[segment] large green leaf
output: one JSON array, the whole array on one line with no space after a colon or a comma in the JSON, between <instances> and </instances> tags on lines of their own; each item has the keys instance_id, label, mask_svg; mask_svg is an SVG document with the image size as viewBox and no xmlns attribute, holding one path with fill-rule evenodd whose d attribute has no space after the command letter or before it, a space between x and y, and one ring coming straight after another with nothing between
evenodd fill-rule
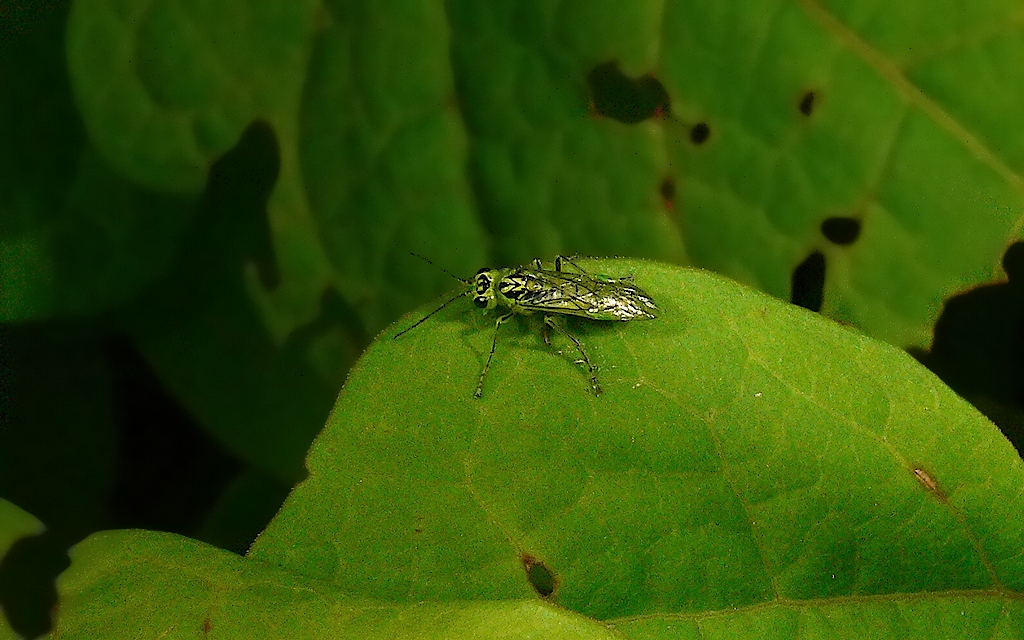
<instances>
[{"instance_id":1,"label":"large green leaf","mask_svg":"<svg viewBox=\"0 0 1024 640\"><path fill-rule=\"evenodd\" d=\"M63 596L52 638L260 638L478 638L487 639L531 637L603 639L615 636L597 622L538 601L447 603L399 603L347 597L334 587L174 535L135 531L99 533L74 548L72 568L58 581Z\"/></svg>"},{"instance_id":2,"label":"large green leaf","mask_svg":"<svg viewBox=\"0 0 1024 640\"><path fill-rule=\"evenodd\" d=\"M904 353L812 314L702 272L625 260L585 263L611 276L632 273L663 309L658 320L626 323L569 322L597 366L605 394L594 397L567 341L554 341L565 354L551 353L528 321L503 325L482 400L471 397L492 337L492 321L461 300L397 340L384 333L355 367L326 428L310 451L308 480L299 485L250 553L249 557L287 567L358 595L401 600L523 598L530 593L526 570L542 564L554 576L554 601L572 610L631 628L694 624L737 607L748 608L731 619L781 620L779 630L806 617L862 616L884 627L903 606L952 611L973 602L1007 616L1024 583L1020 546L1024 529L1024 465L997 429Z\"/></svg>"},{"instance_id":3,"label":"large green leaf","mask_svg":"<svg viewBox=\"0 0 1024 640\"><path fill-rule=\"evenodd\" d=\"M608 625L626 637L833 637L875 630L877 636L1018 637L1023 611L1024 463L992 425L903 352L818 316L705 272L636 261L581 261L586 269L614 276L631 275L661 306L658 319L628 323L568 322L599 369L604 394L594 396L566 338L555 335L552 349L543 344L533 317L503 325L482 399L473 398L477 375L491 345L493 322L462 298L397 340L393 336L418 318L408 317L380 337L355 367L327 425L309 453L309 473L244 559L169 535L113 532L95 536L74 551L73 568L63 578L59 634L83 634L105 627L120 635L182 635L220 629L228 638L268 628L281 637L305 637L310 631L470 637L484 626L497 635L519 629L569 629L600 638ZM527 602L540 592L548 604Z\"/></svg>"},{"instance_id":4,"label":"large green leaf","mask_svg":"<svg viewBox=\"0 0 1024 640\"><path fill-rule=\"evenodd\" d=\"M172 0L137 5L116 0L78 0L68 30L73 85L89 131L108 161L147 185L198 190L210 164L256 118L272 124L281 145L281 175L268 209L283 280L272 290L250 277L249 290L277 341L315 317L319 295L333 285L356 309L372 334L426 289L395 257L415 247L455 268L479 263L488 245L498 262L518 262L559 252L639 255L708 266L781 297L789 297L793 269L813 252L825 255L824 312L900 346L926 346L944 298L1000 276L999 257L1009 241L1020 236L1024 137L1014 133L1024 94L1017 3L1007 0L974 3L968 11L945 5L757 0L752 2L562 3L433 1L296 3ZM614 105L631 100L630 77L658 97L646 113L631 114ZM860 231L841 241L821 225L836 217Z\"/></svg>"},{"instance_id":5,"label":"large green leaf","mask_svg":"<svg viewBox=\"0 0 1024 640\"><path fill-rule=\"evenodd\" d=\"M52 638L159 638L167 640L200 637L237 638L272 637L297 639L315 637L351 638L576 638L592 640L611 638L733 639L738 638L1018 638L1023 615L1018 601L1007 602L995 595L865 598L844 601L770 604L710 614L647 617L604 624L540 600L393 602L342 595L334 587L173 535L134 531L99 533L72 550L73 566L58 582L64 595Z\"/></svg>"},{"instance_id":6,"label":"large green leaf","mask_svg":"<svg viewBox=\"0 0 1024 640\"><path fill-rule=\"evenodd\" d=\"M210 305L172 299L182 284L156 293L176 313L142 314L128 322L150 360L183 401L233 449L282 477L295 477L297 447L266 449L276 438L245 438L251 428L303 422L289 433L311 434L319 425L307 419L333 394L353 352L400 313L449 284L447 276L407 255L411 249L463 277L486 263L511 264L560 253L631 255L706 266L783 298L790 297L794 267L818 251L825 258L823 312L899 346L926 346L942 302L958 291L1001 277L999 255L1020 234L1022 145L1014 120L1022 94L1014 3L988 2L965 9L792 1L632 3L572 2L549 5L521 1L313 2L160 0L141 4L115 0L77 0L67 26L68 60L74 95L100 162L149 187L193 193L208 181L210 168L254 120L265 123L278 143L279 171L265 211L278 278L263 278L251 253L233 254L213 274L197 263L193 271L229 289L208 288ZM10 269L46 281L34 248L14 242ZM233 401L210 381L232 380L249 371ZM842 243L825 229L836 218L858 231ZM324 301L354 317L335 323ZM277 400L308 397L292 412ZM641 110L622 108L651 99Z\"/></svg>"}]
</instances>

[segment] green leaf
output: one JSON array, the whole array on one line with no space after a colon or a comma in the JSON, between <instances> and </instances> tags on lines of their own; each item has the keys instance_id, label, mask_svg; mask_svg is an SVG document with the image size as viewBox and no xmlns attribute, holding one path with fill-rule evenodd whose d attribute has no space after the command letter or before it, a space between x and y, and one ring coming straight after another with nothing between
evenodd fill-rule
<instances>
[{"instance_id":1,"label":"green leaf","mask_svg":"<svg viewBox=\"0 0 1024 640\"><path fill-rule=\"evenodd\" d=\"M329 2L323 7L333 18L314 46L303 114L302 159L311 207L331 260L339 292L356 308L369 335L374 335L403 312L450 284L446 276L407 257L411 249L458 273L472 273L484 263L488 247L487 231L478 215L466 170L467 138L457 107L448 47L450 36L443 3L401 0L353 2Z\"/></svg>"},{"instance_id":2,"label":"green leaf","mask_svg":"<svg viewBox=\"0 0 1024 640\"><path fill-rule=\"evenodd\" d=\"M62 598L53 637L154 638L191 638L205 636L224 638L308 638L312 637L407 638L521 638L536 634L551 638L611 638L615 636L599 623L536 600L489 602L404 604L347 597L333 587L175 535L136 531L98 533L72 549L72 568L58 580Z\"/></svg>"},{"instance_id":3,"label":"green leaf","mask_svg":"<svg viewBox=\"0 0 1024 640\"><path fill-rule=\"evenodd\" d=\"M281 146L281 175L268 209L282 276L281 287L269 290L250 276L249 290L277 342L315 317L319 295L333 286L358 310L369 333L374 333L428 288L405 273L397 256L416 248L455 268L481 265L483 252L506 265L556 253L630 254L705 266L789 299L793 269L814 252L826 256L823 312L900 346L926 346L943 301L956 292L1003 277L998 260L1008 243L1021 236L1024 142L1015 121L1024 103L1015 1L991 0L956 11L923 3L878 7L871 3L786 1L649 3L409 2L246 3L168 0L142 5L115 0L79 0L68 28L70 72L87 128L106 161L145 184L197 191L212 160L231 146L247 124L259 118L272 124ZM835 217L860 226L851 244L831 239L821 225ZM649 113L625 116L618 104L651 99ZM610 87L628 94L635 83L639 96L606 95Z\"/></svg>"},{"instance_id":4,"label":"green leaf","mask_svg":"<svg viewBox=\"0 0 1024 640\"><path fill-rule=\"evenodd\" d=\"M1024 534L1024 464L994 426L904 353L810 313L704 272L635 261L598 260L581 263L593 273L634 276L663 309L656 320L622 323L568 322L598 367L604 395L593 396L568 341L554 337L554 353L542 343L535 317L503 324L481 401L472 395L491 342L494 321L461 299L397 340L391 336L434 307L425 307L380 337L354 368L328 424L309 453L309 478L299 485L248 555L330 583L349 594L402 601L525 598L533 591L526 575L539 563L554 577L554 603L628 630L756 624L783 638L805 622L858 619L893 631L964 610L1003 626L1021 616L1016 603L1024 582L1019 542Z\"/></svg>"},{"instance_id":5,"label":"green leaf","mask_svg":"<svg viewBox=\"0 0 1024 640\"><path fill-rule=\"evenodd\" d=\"M45 529L44 525L32 515L0 497L0 558L2 558L17 540L29 536L41 534Z\"/></svg>"},{"instance_id":6,"label":"green leaf","mask_svg":"<svg viewBox=\"0 0 1024 640\"><path fill-rule=\"evenodd\" d=\"M200 190L215 159L233 147L247 126L258 119L267 122L277 131L280 154L279 178L267 205L282 285L271 291L262 287L252 267L247 274L250 294L263 313L265 326L281 344L292 330L316 317L319 298L330 283L329 266L308 208L298 155L298 113L308 61L308 39L313 31L316 3L310 2L262 2L163 0L145 5L119 0L80 0L73 5L67 31L68 62L74 93L91 139L111 164L144 185L190 194Z\"/></svg>"}]
</instances>

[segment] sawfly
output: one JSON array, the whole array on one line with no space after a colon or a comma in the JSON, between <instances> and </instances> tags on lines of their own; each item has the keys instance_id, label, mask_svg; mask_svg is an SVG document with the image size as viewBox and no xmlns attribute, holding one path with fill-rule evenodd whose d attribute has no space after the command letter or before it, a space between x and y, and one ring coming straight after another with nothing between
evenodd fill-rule
<instances>
[{"instance_id":1,"label":"sawfly","mask_svg":"<svg viewBox=\"0 0 1024 640\"><path fill-rule=\"evenodd\" d=\"M494 354L500 326L514 315L543 314L543 339L550 346L550 330L554 329L569 338L582 358L576 363L585 365L590 377L591 390L597 395L602 393L597 377L597 368L591 361L580 340L566 331L556 319L556 315L569 315L600 321L628 321L656 318L659 310L651 296L634 284L632 276L615 278L587 273L570 258L556 255L552 269L545 269L540 260L534 260L532 265L513 268L481 268L470 281L445 272L466 285L466 290L448 300L435 310L395 335L395 339L415 328L459 298L471 296L474 305L483 310L499 310L489 354L481 372L474 397L482 397L484 382ZM565 270L566 265L571 266L575 271ZM431 264L428 259L416 255Z\"/></svg>"}]
</instances>

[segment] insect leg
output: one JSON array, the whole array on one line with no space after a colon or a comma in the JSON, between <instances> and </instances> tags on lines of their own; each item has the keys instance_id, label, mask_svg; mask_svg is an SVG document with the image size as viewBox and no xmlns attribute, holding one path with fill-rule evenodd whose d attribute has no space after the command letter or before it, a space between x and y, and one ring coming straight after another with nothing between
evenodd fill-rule
<instances>
[{"instance_id":1,"label":"insect leg","mask_svg":"<svg viewBox=\"0 0 1024 640\"><path fill-rule=\"evenodd\" d=\"M547 314L544 318L544 322L546 326L553 328L571 340L582 357L582 363L586 365L589 374L593 392L597 395L601 395L602 391L597 378L597 369L591 362L585 351L581 342L558 324L554 317Z\"/></svg>"},{"instance_id":2,"label":"insect leg","mask_svg":"<svg viewBox=\"0 0 1024 640\"><path fill-rule=\"evenodd\" d=\"M561 272L562 270L561 266L563 261L569 264L582 274L587 274L587 272L574 262L572 258L567 256L556 256L555 263L555 270ZM612 278L604 276L593 276L597 279L604 282L614 283L623 282L632 282L634 278L633 274L622 276Z\"/></svg>"},{"instance_id":3,"label":"insect leg","mask_svg":"<svg viewBox=\"0 0 1024 640\"><path fill-rule=\"evenodd\" d=\"M510 312L498 317L495 324L495 329L489 354L480 375L478 385L474 393L474 397L478 399L482 397L483 386L485 378L490 366L491 360L495 351L498 329L502 323L506 321L512 317L513 313Z\"/></svg>"},{"instance_id":4,"label":"insect leg","mask_svg":"<svg viewBox=\"0 0 1024 640\"><path fill-rule=\"evenodd\" d=\"M551 347L552 345L550 337L551 335L551 326L546 320L547 316L546 315L544 324L542 326L542 338L546 346Z\"/></svg>"},{"instance_id":5,"label":"insect leg","mask_svg":"<svg viewBox=\"0 0 1024 640\"><path fill-rule=\"evenodd\" d=\"M563 262L567 263L576 269L580 274L586 274L587 272L574 262L571 256L559 256L561 255L555 257L555 270L560 272L563 271L562 266Z\"/></svg>"}]
</instances>

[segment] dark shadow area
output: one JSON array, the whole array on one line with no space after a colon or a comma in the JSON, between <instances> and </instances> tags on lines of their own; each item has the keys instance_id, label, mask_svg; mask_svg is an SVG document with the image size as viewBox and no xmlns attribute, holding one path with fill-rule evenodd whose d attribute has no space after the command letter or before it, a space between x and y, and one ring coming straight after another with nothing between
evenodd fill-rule
<instances>
[{"instance_id":1,"label":"dark shadow area","mask_svg":"<svg viewBox=\"0 0 1024 640\"><path fill-rule=\"evenodd\" d=\"M280 281L267 214L267 201L276 182L280 167L279 150L274 131L266 122L258 121L248 126L236 146L213 164L200 207L201 231L206 243L212 243L212 256L234 265L241 260L251 260L256 264L261 284L268 289L276 288Z\"/></svg>"},{"instance_id":2,"label":"dark shadow area","mask_svg":"<svg viewBox=\"0 0 1024 640\"><path fill-rule=\"evenodd\" d=\"M971 402L997 425L1020 453L1024 450L1024 243L1019 242L1010 246L1004 255L1003 266L1008 275L1008 282L978 287L948 300L936 325L931 349L926 352L911 350L912 354L953 389Z\"/></svg>"},{"instance_id":3,"label":"dark shadow area","mask_svg":"<svg viewBox=\"0 0 1024 640\"><path fill-rule=\"evenodd\" d=\"M857 219L849 217L831 217L822 222L821 227L821 231L825 238L836 245L847 246L854 243L858 239L861 232L861 221Z\"/></svg>"},{"instance_id":4,"label":"dark shadow area","mask_svg":"<svg viewBox=\"0 0 1024 640\"><path fill-rule=\"evenodd\" d=\"M31 638L47 633L52 627L52 614L57 601L55 579L71 564L66 552L70 544L62 536L44 531L42 535L23 538L15 542L0 562L0 603L11 627L24 637Z\"/></svg>"},{"instance_id":5,"label":"dark shadow area","mask_svg":"<svg viewBox=\"0 0 1024 640\"><path fill-rule=\"evenodd\" d=\"M0 602L15 632L30 638L49 632L56 593L53 580L68 564L67 549L97 529L101 511L109 500L116 435L113 424L113 406L109 371L103 359L103 351L92 329L81 323L51 321L0 325L0 496L39 519L47 528L43 535L19 540L0 562Z\"/></svg>"},{"instance_id":6,"label":"dark shadow area","mask_svg":"<svg viewBox=\"0 0 1024 640\"><path fill-rule=\"evenodd\" d=\"M47 475L38 480L19 470L11 489L4 481L11 473L0 466L0 494L45 522L47 534L18 543L0 566L0 600L17 633L31 638L49 631L55 600L54 578L68 565L67 550L95 529L140 528L174 532L201 539L211 512L244 465L199 425L156 375L121 328L125 318L141 311L168 318L172 326L200 299L220 295L225 277L240 278L239 264L255 261L261 281L272 287L278 279L266 214L266 203L278 173L278 149L271 127L261 123L249 127L236 147L214 164L196 216L168 273L123 306L101 316L65 322L40 322L0 327L0 443L24 461L40 460L35 466ZM263 502L251 501L242 524L224 519L216 532L236 550L243 550L274 515L287 489L266 481L255 488L263 491ZM109 473L106 483L75 480L82 466ZM41 424L73 427L69 431L38 434ZM24 435L26 424L38 433L34 440ZM338 306L333 300L324 302L331 310ZM99 465L95 458L110 456Z\"/></svg>"},{"instance_id":7,"label":"dark shadow area","mask_svg":"<svg viewBox=\"0 0 1024 640\"><path fill-rule=\"evenodd\" d=\"M70 2L66 0L7 0L0 8L0 49L12 40L22 36L36 27L41 22L48 18L54 10L60 10L66 12Z\"/></svg>"},{"instance_id":8,"label":"dark shadow area","mask_svg":"<svg viewBox=\"0 0 1024 640\"><path fill-rule=\"evenodd\" d=\"M626 124L634 124L655 117L667 115L670 111L669 96L663 85L649 73L636 79L623 75L616 62L607 62L597 66L588 74L587 79L596 113Z\"/></svg>"},{"instance_id":9,"label":"dark shadow area","mask_svg":"<svg viewBox=\"0 0 1024 640\"><path fill-rule=\"evenodd\" d=\"M139 528L193 535L201 525L206 514L228 483L243 467L241 462L212 438L168 392L130 342L122 338L112 338L108 344L108 352L114 377L120 432L119 454L114 489L103 529Z\"/></svg>"},{"instance_id":10,"label":"dark shadow area","mask_svg":"<svg viewBox=\"0 0 1024 640\"><path fill-rule=\"evenodd\" d=\"M791 294L790 302L815 312L820 311L823 301L826 262L824 256L821 252L815 251L799 265L794 270L792 277Z\"/></svg>"}]
</instances>

